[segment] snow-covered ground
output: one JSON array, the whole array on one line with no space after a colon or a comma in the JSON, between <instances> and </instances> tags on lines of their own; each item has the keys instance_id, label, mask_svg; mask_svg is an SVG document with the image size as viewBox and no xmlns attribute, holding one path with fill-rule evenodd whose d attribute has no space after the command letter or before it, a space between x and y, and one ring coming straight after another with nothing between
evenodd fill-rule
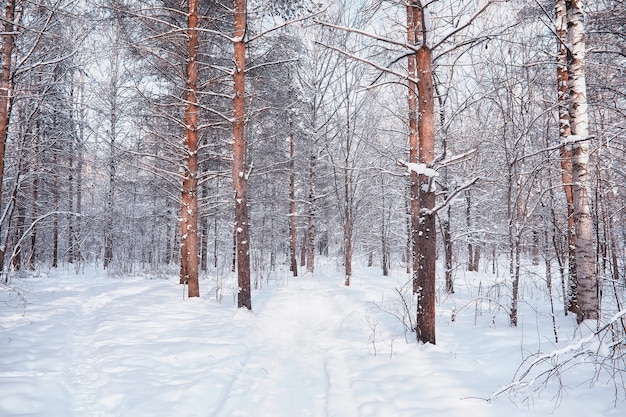
<instances>
[{"instance_id":1,"label":"snow-covered ground","mask_svg":"<svg viewBox=\"0 0 626 417\"><path fill-rule=\"evenodd\" d=\"M506 393L486 402L493 393L510 383L521 362L536 353L562 349L580 338L573 317L560 314L557 322L559 343L555 344L544 282L527 283L523 286L519 328L509 328L506 310L505 282L490 275L459 272L454 296L439 295L437 346L417 344L400 320L404 307L398 292L408 277L398 270L392 277L382 277L377 269L362 269L353 275L351 288L344 287L340 269L328 266L315 274L294 278L280 273L253 293L253 312L237 311L228 288L220 302L215 299L215 282L209 278L201 281L201 299L185 299L177 279L107 278L100 270L79 274L57 272L11 282L14 289L0 288L0 416L62 417L192 417L197 416L304 417L308 416L365 417L435 416L439 417L566 416L626 416L623 386L614 384L608 373L579 361L563 370L560 382L553 380L544 387L533 385L514 395Z\"/></svg>"}]
</instances>

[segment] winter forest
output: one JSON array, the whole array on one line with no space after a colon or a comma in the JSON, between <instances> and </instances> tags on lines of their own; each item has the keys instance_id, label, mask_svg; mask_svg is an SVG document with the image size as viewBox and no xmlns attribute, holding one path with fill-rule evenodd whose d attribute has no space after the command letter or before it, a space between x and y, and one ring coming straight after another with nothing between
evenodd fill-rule
<instances>
[{"instance_id":1,"label":"winter forest","mask_svg":"<svg viewBox=\"0 0 626 417\"><path fill-rule=\"evenodd\" d=\"M354 320L367 328L368 357L433 354L453 323L466 321L465 342L483 329L496 329L518 339L531 310L545 344L513 348L517 355L506 368L482 394L488 402L527 389L523 402L548 389L548 411L563 401L568 369L575 374L572 391L602 384L602 410L588 415L619 415L626 396L626 209L626 4L621 0L233 0L3 0L0 48L0 248L2 357L18 352L11 315L27 315L37 293L70 290L54 280L83 285L81 294L96 294L95 288L117 291L124 282L142 280L129 293L162 280L159 296L176 298L173 332L206 303L218 313L202 312L203 324L186 329L193 334L223 315L249 330L263 324L250 324L245 311L263 317L271 305L268 294L293 293L293 317L298 303L333 310L346 298L377 307ZM233 388L213 415L172 407L180 415L365 416L419 415L397 405L356 412L339 403L311 404L307 412L236 409ZM143 403L137 398L99 410L86 405L67 411L35 413L16 399L27 395L12 383L11 362L0 360L0 386L14 387L0 395L15 400L0 410L8 415L149 416L160 411L127 411ZM329 388L350 385L355 402L360 394L340 375L358 377L323 356ZM329 298L317 300L311 281L327 281ZM305 350L314 363L325 349L314 343ZM276 343L284 330L264 328L263 337ZM383 322L401 328L395 336L383 337ZM346 364L342 344L331 359ZM332 328L308 315L304 324ZM87 405L86 392L68 390ZM499 345L478 337L496 353ZM578 414L581 400L566 411ZM307 384L294 376L295 386Z\"/></svg>"}]
</instances>

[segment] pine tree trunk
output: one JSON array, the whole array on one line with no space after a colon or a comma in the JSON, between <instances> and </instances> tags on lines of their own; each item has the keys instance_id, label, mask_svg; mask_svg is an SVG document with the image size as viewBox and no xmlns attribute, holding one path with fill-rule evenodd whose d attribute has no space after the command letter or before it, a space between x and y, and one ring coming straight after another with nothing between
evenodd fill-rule
<instances>
[{"instance_id":1,"label":"pine tree trunk","mask_svg":"<svg viewBox=\"0 0 626 417\"><path fill-rule=\"evenodd\" d=\"M420 342L435 344L435 301L436 297L435 288L436 236L434 207L435 203L434 178L421 174L419 180L420 188L419 192L420 230L418 243L419 251L417 326L417 337ZM418 106L419 112L418 116L419 162L430 169L434 160L435 145L434 130L434 92L432 68L432 56L427 37L427 27L425 23L425 13L421 5L414 7L414 21L420 23L416 26L421 34L420 47L416 54L417 84L419 101Z\"/></svg>"},{"instance_id":2,"label":"pine tree trunk","mask_svg":"<svg viewBox=\"0 0 626 417\"><path fill-rule=\"evenodd\" d=\"M235 69L233 72L234 88L233 111L234 109L233 134L234 138L232 175L235 193L235 228L237 244L237 269L239 290L238 295L238 308L244 307L251 311L250 266L249 237L246 160L245 121L245 55L246 49L244 39L246 31L247 15L247 9L246 0L234 0L235 9L234 44Z\"/></svg>"},{"instance_id":3,"label":"pine tree trunk","mask_svg":"<svg viewBox=\"0 0 626 417\"><path fill-rule=\"evenodd\" d=\"M12 106L13 99L12 94L13 89L12 82L12 59L15 40L14 19L15 21L15 0L6 0L4 9L4 13L2 27L3 31L2 38L2 66L0 70L0 207L2 207L2 185L4 177L4 163L6 142L8 134L8 129Z\"/></svg>"},{"instance_id":4,"label":"pine tree trunk","mask_svg":"<svg viewBox=\"0 0 626 417\"><path fill-rule=\"evenodd\" d=\"M188 297L199 297L198 266L199 262L198 257L198 136L197 132L198 124L197 86L198 70L198 0L189 0L188 27L188 58L186 70L186 105L184 115L185 126L184 133L184 142L186 153L186 162L181 199L181 214L182 222L181 239L184 251L181 255L183 260L180 265L186 264L185 276L188 292Z\"/></svg>"},{"instance_id":5,"label":"pine tree trunk","mask_svg":"<svg viewBox=\"0 0 626 417\"><path fill-rule=\"evenodd\" d=\"M570 103L569 108L571 132L579 141L573 144L572 155L572 174L576 247L577 299L579 308L577 319L579 323L587 319L595 320L599 319L599 305L596 257L594 246L593 223L591 203L591 177L589 160L588 117L586 94L585 63L585 40L584 19L581 0L566 0L568 23L568 43L571 52L568 61Z\"/></svg>"}]
</instances>

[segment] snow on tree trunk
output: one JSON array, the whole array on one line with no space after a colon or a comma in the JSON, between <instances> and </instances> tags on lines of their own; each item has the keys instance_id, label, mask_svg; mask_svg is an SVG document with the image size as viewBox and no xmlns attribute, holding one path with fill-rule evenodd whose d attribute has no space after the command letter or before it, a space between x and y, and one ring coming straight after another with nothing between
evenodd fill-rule
<instances>
[{"instance_id":1,"label":"snow on tree trunk","mask_svg":"<svg viewBox=\"0 0 626 417\"><path fill-rule=\"evenodd\" d=\"M435 282L436 238L435 215L433 211L435 205L435 199L434 178L421 173L420 178L420 231L418 244L420 249L419 269L418 273L419 281L417 330L418 338L421 342L435 344ZM419 116L418 121L419 151L419 162L430 168L434 158L434 98L431 51L427 44L424 33L421 46L416 55L418 78ZM424 18L422 13L420 20Z\"/></svg>"},{"instance_id":2,"label":"snow on tree trunk","mask_svg":"<svg viewBox=\"0 0 626 417\"><path fill-rule=\"evenodd\" d=\"M234 87L233 110L233 156L232 175L235 194L235 229L237 245L238 304L239 309L244 307L251 311L250 264L247 189L246 158L246 146L244 129L245 125L245 39L247 17L246 12L246 0L235 0L234 52L235 66L233 73Z\"/></svg>"},{"instance_id":3,"label":"snow on tree trunk","mask_svg":"<svg viewBox=\"0 0 626 417\"><path fill-rule=\"evenodd\" d=\"M577 299L579 310L577 317L578 323L587 319L598 320L599 314L598 283L596 273L596 256L594 248L594 233L591 203L591 178L589 166L588 116L586 94L585 63L585 32L584 27L583 4L582 0L566 0L568 25L568 45L570 49L570 55L568 61L570 103L569 108L571 132L574 137L580 140L572 145L572 167L574 214L576 246Z\"/></svg>"},{"instance_id":4,"label":"snow on tree trunk","mask_svg":"<svg viewBox=\"0 0 626 417\"><path fill-rule=\"evenodd\" d=\"M434 178L425 172L418 173L411 169L411 207L414 277L414 290L417 294L417 339L422 342L435 344L435 277L436 243L435 215L433 211L435 204ZM421 2L413 1L407 6L408 39L409 44L420 44L414 57L409 57L409 111L410 145L410 163L416 160L426 168L431 168L434 158L434 90L432 68L432 56L428 40L429 35L426 24L427 12ZM414 130L414 106L417 99L417 131ZM417 78L417 98L415 94L415 74Z\"/></svg>"}]
</instances>

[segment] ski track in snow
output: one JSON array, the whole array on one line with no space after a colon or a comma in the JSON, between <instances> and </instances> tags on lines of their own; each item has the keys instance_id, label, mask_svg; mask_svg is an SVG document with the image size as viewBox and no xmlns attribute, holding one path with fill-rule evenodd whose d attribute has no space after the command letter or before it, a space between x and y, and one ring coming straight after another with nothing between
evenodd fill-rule
<instances>
[{"instance_id":1,"label":"ski track in snow","mask_svg":"<svg viewBox=\"0 0 626 417\"><path fill-rule=\"evenodd\" d=\"M288 286L279 288L269 295L271 299L257 300L260 305L257 310L249 346L251 355L243 366L241 375L229 389L228 400L222 409L212 416L247 416L246 409L256 409L259 417L286 416L331 416L329 402L350 403L345 396L345 380L340 388L343 398L335 399L338 395L335 385L347 374L340 366L328 366L328 357L333 357L333 363L343 363L340 345L332 342L338 338L347 316L346 308L353 308L353 304L347 303L329 288L319 288L319 283L312 278L305 278ZM353 412L336 414L347 417L357 415ZM241 311L241 315L251 314ZM250 408L250 403L256 404Z\"/></svg>"},{"instance_id":2,"label":"ski track in snow","mask_svg":"<svg viewBox=\"0 0 626 417\"><path fill-rule=\"evenodd\" d=\"M95 347L96 335L99 329L99 316L108 316L111 312L122 308L125 303L132 303L132 299L148 289L147 287L118 288L104 292L111 284L107 286L94 285L83 290L77 299L79 303L76 307L76 320L72 326L73 336L73 349L67 349L71 352L73 358L69 371L69 389L72 394L74 415L78 417L85 416L91 416L95 417L107 415L106 402L97 398L97 390L102 384L103 374L98 368L98 357Z\"/></svg>"}]
</instances>

